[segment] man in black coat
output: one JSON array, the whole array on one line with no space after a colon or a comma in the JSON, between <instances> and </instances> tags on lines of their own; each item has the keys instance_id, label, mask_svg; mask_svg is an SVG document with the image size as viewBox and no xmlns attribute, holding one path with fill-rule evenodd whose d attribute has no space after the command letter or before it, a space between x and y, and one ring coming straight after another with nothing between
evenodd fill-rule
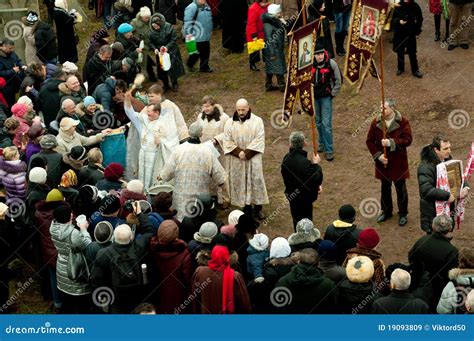
<instances>
[{"instance_id":1,"label":"man in black coat","mask_svg":"<svg viewBox=\"0 0 474 341\"><path fill-rule=\"evenodd\" d=\"M451 212L455 213L454 206L455 197L450 192L436 188L437 178L437 165L442 162L451 160L451 145L448 139L440 136L436 136L431 144L423 148L421 154L421 161L417 171L420 199L420 210L421 228L428 233L431 233L431 227L433 219L436 215L435 201L447 201L451 206ZM465 198L469 195L469 185L466 181L463 188L460 193L460 199Z\"/></svg>"},{"instance_id":2,"label":"man in black coat","mask_svg":"<svg viewBox=\"0 0 474 341\"><path fill-rule=\"evenodd\" d=\"M422 267L429 272L433 289L433 296L429 306L435 310L443 289L449 281L448 271L458 266L458 249L451 244L453 227L451 218L446 215L439 215L433 219L432 229L433 233L424 236L417 241L409 252L409 263Z\"/></svg>"},{"instance_id":3,"label":"man in black coat","mask_svg":"<svg viewBox=\"0 0 474 341\"><path fill-rule=\"evenodd\" d=\"M394 29L393 44L393 51L397 53L398 61L398 66L397 75L401 75L405 69L405 53L408 53L410 61L411 69L412 73L415 77L422 78L422 74L419 69L417 59L417 45L416 38L422 31L423 16L420 6L413 0L402 0L399 6L395 7L392 23Z\"/></svg>"},{"instance_id":4,"label":"man in black coat","mask_svg":"<svg viewBox=\"0 0 474 341\"><path fill-rule=\"evenodd\" d=\"M411 281L411 277L409 272L398 268L392 272L390 284L392 291L390 295L378 299L373 303L371 313L374 314L429 314L429 307L427 303L420 299L415 297L408 291Z\"/></svg>"},{"instance_id":5,"label":"man in black coat","mask_svg":"<svg viewBox=\"0 0 474 341\"><path fill-rule=\"evenodd\" d=\"M19 57L14 51L15 45L14 41L7 38L0 40L0 77L4 78L6 82L5 86L2 90L3 95L10 108L16 103L15 95L20 89L21 83L24 77L24 71L26 68Z\"/></svg>"},{"instance_id":6,"label":"man in black coat","mask_svg":"<svg viewBox=\"0 0 474 341\"><path fill-rule=\"evenodd\" d=\"M39 92L37 100L37 104L43 114L45 126L48 127L51 122L54 121L60 109L60 100L61 96L60 92L58 88L59 84L65 82L67 74L59 68L50 80L42 84L41 88Z\"/></svg>"},{"instance_id":7,"label":"man in black coat","mask_svg":"<svg viewBox=\"0 0 474 341\"><path fill-rule=\"evenodd\" d=\"M111 59L112 55L112 48L108 45L103 45L99 50L85 65L84 70L84 81L88 81L88 94L91 96L98 85L105 82L106 78L110 76L121 68L121 62L117 63L113 63Z\"/></svg>"},{"instance_id":8,"label":"man in black coat","mask_svg":"<svg viewBox=\"0 0 474 341\"><path fill-rule=\"evenodd\" d=\"M285 186L285 194L289 202L294 227L296 232L296 225L301 219L306 218L312 220L313 216L313 202L317 200L323 179L322 169L319 165L320 159L319 155L313 155L311 162L307 158L307 152L302 148L306 145L304 133L297 131L290 134L290 152L284 157L281 168L281 172Z\"/></svg>"}]
</instances>

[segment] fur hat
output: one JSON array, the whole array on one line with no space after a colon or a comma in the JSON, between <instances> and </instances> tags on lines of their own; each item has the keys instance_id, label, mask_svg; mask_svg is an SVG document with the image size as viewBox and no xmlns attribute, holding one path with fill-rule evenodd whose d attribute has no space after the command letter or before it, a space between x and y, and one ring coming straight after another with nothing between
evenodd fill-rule
<instances>
[{"instance_id":1,"label":"fur hat","mask_svg":"<svg viewBox=\"0 0 474 341\"><path fill-rule=\"evenodd\" d=\"M294 245L298 244L307 243L307 242L311 243L315 241L320 238L320 231L315 228L313 222L307 218L304 218L297 223L296 228L296 233L291 234L288 239L290 245Z\"/></svg>"},{"instance_id":2,"label":"fur hat","mask_svg":"<svg viewBox=\"0 0 474 341\"><path fill-rule=\"evenodd\" d=\"M121 204L120 200L117 196L113 195L106 195L102 200L100 205L102 209L103 214L108 214L106 215L112 214L120 210L121 208Z\"/></svg>"},{"instance_id":3,"label":"fur hat","mask_svg":"<svg viewBox=\"0 0 474 341\"><path fill-rule=\"evenodd\" d=\"M236 229L235 225L229 224L230 225L225 225L220 228L220 232L221 234L229 236L230 238L234 238L236 233L237 233L237 229Z\"/></svg>"},{"instance_id":4,"label":"fur hat","mask_svg":"<svg viewBox=\"0 0 474 341\"><path fill-rule=\"evenodd\" d=\"M137 14L141 17L149 17L151 16L151 12L150 8L149 8L146 6L142 7L141 6L139 13Z\"/></svg>"},{"instance_id":5,"label":"fur hat","mask_svg":"<svg viewBox=\"0 0 474 341\"><path fill-rule=\"evenodd\" d=\"M112 239L113 235L113 227L111 223L107 221L101 221L96 224L96 225L94 229L94 237L97 243L100 244L104 244L108 242Z\"/></svg>"},{"instance_id":6,"label":"fur hat","mask_svg":"<svg viewBox=\"0 0 474 341\"><path fill-rule=\"evenodd\" d=\"M20 103L15 103L11 108L11 112L13 116L20 117L20 118L24 116L28 111L26 104Z\"/></svg>"},{"instance_id":7,"label":"fur hat","mask_svg":"<svg viewBox=\"0 0 474 341\"><path fill-rule=\"evenodd\" d=\"M160 192L153 198L153 202L152 205L154 211L158 213L165 213L169 212L172 205L172 193L166 192Z\"/></svg>"},{"instance_id":8,"label":"fur hat","mask_svg":"<svg viewBox=\"0 0 474 341\"><path fill-rule=\"evenodd\" d=\"M135 179L128 182L127 187L126 187L128 191L135 193L143 193L144 191L144 185L142 181Z\"/></svg>"},{"instance_id":9,"label":"fur hat","mask_svg":"<svg viewBox=\"0 0 474 341\"><path fill-rule=\"evenodd\" d=\"M245 213L240 210L233 210L228 216L228 223L234 225L234 226L238 224L238 219L239 221L240 216L244 214Z\"/></svg>"},{"instance_id":10,"label":"fur hat","mask_svg":"<svg viewBox=\"0 0 474 341\"><path fill-rule=\"evenodd\" d=\"M249 240L249 243L255 250L260 251L264 251L264 250L268 249L269 243L269 237L262 233L257 233L259 234L255 234L252 239Z\"/></svg>"},{"instance_id":11,"label":"fur hat","mask_svg":"<svg viewBox=\"0 0 474 341\"><path fill-rule=\"evenodd\" d=\"M119 163L113 162L108 165L104 170L104 178L110 181L118 181L122 176L124 172L124 170L121 164Z\"/></svg>"},{"instance_id":12,"label":"fur hat","mask_svg":"<svg viewBox=\"0 0 474 341\"><path fill-rule=\"evenodd\" d=\"M96 101L94 97L90 96L86 96L83 101L84 105L84 106L86 109L91 105L97 104L96 103Z\"/></svg>"},{"instance_id":13,"label":"fur hat","mask_svg":"<svg viewBox=\"0 0 474 341\"><path fill-rule=\"evenodd\" d=\"M47 134L42 136L39 143L41 148L47 150L51 150L57 147L58 145L57 141L55 136L51 134Z\"/></svg>"},{"instance_id":14,"label":"fur hat","mask_svg":"<svg viewBox=\"0 0 474 341\"><path fill-rule=\"evenodd\" d=\"M352 282L359 283L364 283L369 282L372 278L374 274L374 265L371 259L365 256L357 256L350 259L347 264L346 269L347 278Z\"/></svg>"},{"instance_id":15,"label":"fur hat","mask_svg":"<svg viewBox=\"0 0 474 341\"><path fill-rule=\"evenodd\" d=\"M62 175L60 182L60 186L66 188L73 187L77 185L78 183L78 181L76 173L75 174L74 170L70 169Z\"/></svg>"},{"instance_id":16,"label":"fur hat","mask_svg":"<svg viewBox=\"0 0 474 341\"><path fill-rule=\"evenodd\" d=\"M203 224L202 224L198 232L194 233L194 240L198 241L198 242L206 244L210 244L212 240L213 237L217 235L218 229L216 224L212 222L207 222Z\"/></svg>"},{"instance_id":17,"label":"fur hat","mask_svg":"<svg viewBox=\"0 0 474 341\"><path fill-rule=\"evenodd\" d=\"M62 70L67 73L70 74L75 74L78 70L78 68L76 64L75 64L71 62L67 61L62 64Z\"/></svg>"},{"instance_id":18,"label":"fur hat","mask_svg":"<svg viewBox=\"0 0 474 341\"><path fill-rule=\"evenodd\" d=\"M166 243L170 243L178 239L179 237L179 229L176 223L172 220L164 220L160 225L157 232L157 235L159 242Z\"/></svg>"},{"instance_id":19,"label":"fur hat","mask_svg":"<svg viewBox=\"0 0 474 341\"><path fill-rule=\"evenodd\" d=\"M29 181L33 183L41 184L45 184L47 180L47 173L45 169L40 167L34 167L36 168L32 168L29 173Z\"/></svg>"},{"instance_id":20,"label":"fur hat","mask_svg":"<svg viewBox=\"0 0 474 341\"><path fill-rule=\"evenodd\" d=\"M348 204L341 206L338 213L339 213L339 216L340 220L351 223L355 220L356 212L353 206Z\"/></svg>"},{"instance_id":21,"label":"fur hat","mask_svg":"<svg viewBox=\"0 0 474 341\"><path fill-rule=\"evenodd\" d=\"M53 189L48 193L46 198L46 202L51 202L64 201L64 197L62 193L57 189Z\"/></svg>"},{"instance_id":22,"label":"fur hat","mask_svg":"<svg viewBox=\"0 0 474 341\"><path fill-rule=\"evenodd\" d=\"M380 240L380 238L377 232L374 228L367 228L360 232L357 244L361 247L371 249L375 248L378 244Z\"/></svg>"},{"instance_id":23,"label":"fur hat","mask_svg":"<svg viewBox=\"0 0 474 341\"><path fill-rule=\"evenodd\" d=\"M9 207L5 204L1 202L0 203L0 216L5 216L7 214Z\"/></svg>"},{"instance_id":24,"label":"fur hat","mask_svg":"<svg viewBox=\"0 0 474 341\"><path fill-rule=\"evenodd\" d=\"M319 39L316 41L316 45L314 53L324 53L325 51L324 43L322 39ZM322 3L322 0L318 0L321 1Z\"/></svg>"},{"instance_id":25,"label":"fur hat","mask_svg":"<svg viewBox=\"0 0 474 341\"><path fill-rule=\"evenodd\" d=\"M28 11L28 12L25 19L26 23L29 26L33 26L37 21L38 23L39 18L38 14L36 12L32 11Z\"/></svg>"},{"instance_id":26,"label":"fur hat","mask_svg":"<svg viewBox=\"0 0 474 341\"><path fill-rule=\"evenodd\" d=\"M281 237L277 237L272 241L270 249L270 259L279 258L283 258L287 257L291 254L291 250L290 246L288 242L285 238Z\"/></svg>"}]
</instances>

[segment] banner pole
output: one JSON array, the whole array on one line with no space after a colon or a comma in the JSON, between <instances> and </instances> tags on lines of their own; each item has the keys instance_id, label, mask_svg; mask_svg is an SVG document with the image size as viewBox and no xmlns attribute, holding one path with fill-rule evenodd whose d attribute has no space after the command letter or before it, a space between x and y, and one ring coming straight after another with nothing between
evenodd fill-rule
<instances>
[{"instance_id":1,"label":"banner pole","mask_svg":"<svg viewBox=\"0 0 474 341\"><path fill-rule=\"evenodd\" d=\"M380 63L381 93L382 108L381 111L381 119L383 135L383 139L386 139L387 131L387 129L385 119L385 105L384 84L384 61L383 40L383 31L380 36L380 40L379 44L380 50ZM384 145L383 149L384 151L384 157L387 158L387 149ZM384 167L387 168L387 166L385 163Z\"/></svg>"}]
</instances>

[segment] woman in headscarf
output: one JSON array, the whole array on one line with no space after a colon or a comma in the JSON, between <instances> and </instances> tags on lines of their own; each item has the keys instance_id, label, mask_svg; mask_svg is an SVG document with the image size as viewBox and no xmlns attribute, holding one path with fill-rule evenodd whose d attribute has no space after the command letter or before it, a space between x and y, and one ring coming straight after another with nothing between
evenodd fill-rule
<instances>
[{"instance_id":1,"label":"woman in headscarf","mask_svg":"<svg viewBox=\"0 0 474 341\"><path fill-rule=\"evenodd\" d=\"M251 313L251 308L250 301L245 282L241 274L230 268L230 256L229 251L226 246L216 245L211 252L211 259L208 263L208 266L202 266L198 267L193 276L193 288L192 292L197 294L193 302L195 313L214 314L236 314Z\"/></svg>"}]
</instances>

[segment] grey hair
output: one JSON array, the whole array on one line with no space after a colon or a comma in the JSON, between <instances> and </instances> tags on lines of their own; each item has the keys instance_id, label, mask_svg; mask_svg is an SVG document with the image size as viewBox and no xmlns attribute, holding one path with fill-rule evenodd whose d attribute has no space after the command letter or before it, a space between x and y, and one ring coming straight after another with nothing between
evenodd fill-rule
<instances>
[{"instance_id":1,"label":"grey hair","mask_svg":"<svg viewBox=\"0 0 474 341\"><path fill-rule=\"evenodd\" d=\"M392 272L390 282L392 286L393 289L402 291L407 290L409 289L411 282L411 277L410 273L405 270L398 268Z\"/></svg>"},{"instance_id":2,"label":"grey hair","mask_svg":"<svg viewBox=\"0 0 474 341\"><path fill-rule=\"evenodd\" d=\"M120 224L122 225L117 226L114 231L114 241L116 244L123 245L127 245L131 242L133 238L133 234L131 229L129 225L125 224Z\"/></svg>"},{"instance_id":3,"label":"grey hair","mask_svg":"<svg viewBox=\"0 0 474 341\"><path fill-rule=\"evenodd\" d=\"M395 109L396 104L395 100L391 98L387 98L386 100L385 98L385 103L387 103L390 108Z\"/></svg>"},{"instance_id":4,"label":"grey hair","mask_svg":"<svg viewBox=\"0 0 474 341\"><path fill-rule=\"evenodd\" d=\"M433 219L432 225L432 229L437 232L444 234L445 234L451 231L453 226L452 225L452 219L448 216L444 214L437 216Z\"/></svg>"},{"instance_id":5,"label":"grey hair","mask_svg":"<svg viewBox=\"0 0 474 341\"><path fill-rule=\"evenodd\" d=\"M291 133L289 138L290 144L290 146L295 149L301 149L304 147L305 137L302 131L295 131Z\"/></svg>"},{"instance_id":6,"label":"grey hair","mask_svg":"<svg viewBox=\"0 0 474 341\"><path fill-rule=\"evenodd\" d=\"M203 130L202 125L198 122L193 122L189 127L189 134L191 138L199 138L202 136L202 132Z\"/></svg>"},{"instance_id":7,"label":"grey hair","mask_svg":"<svg viewBox=\"0 0 474 341\"><path fill-rule=\"evenodd\" d=\"M71 103L75 104L73 100L69 98L66 98L61 104L61 109L64 110L66 106L66 103L73 102Z\"/></svg>"},{"instance_id":8,"label":"grey hair","mask_svg":"<svg viewBox=\"0 0 474 341\"><path fill-rule=\"evenodd\" d=\"M110 53L114 52L113 51L112 47L109 45L104 45L102 46L101 46L99 50L99 54Z\"/></svg>"}]
</instances>

